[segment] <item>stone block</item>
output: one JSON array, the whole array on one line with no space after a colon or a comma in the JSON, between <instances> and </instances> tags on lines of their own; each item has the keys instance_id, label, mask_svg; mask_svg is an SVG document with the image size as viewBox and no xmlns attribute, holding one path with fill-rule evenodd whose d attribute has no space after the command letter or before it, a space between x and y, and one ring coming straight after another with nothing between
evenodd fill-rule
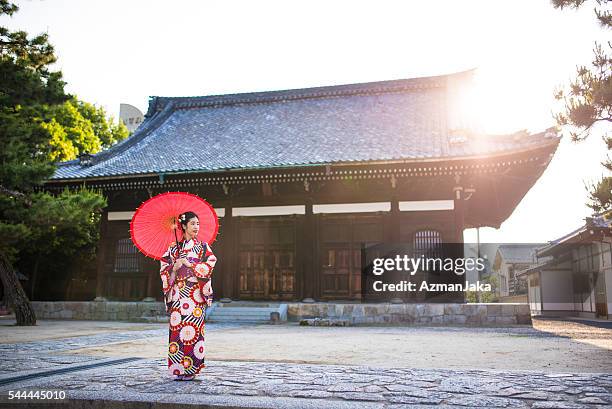
<instances>
[{"instance_id":1,"label":"stone block","mask_svg":"<svg viewBox=\"0 0 612 409\"><path fill-rule=\"evenodd\" d=\"M501 316L496 316L495 319L495 323L498 324L502 324L507 325L516 324L516 318L512 315L513 316L508 316L505 315Z\"/></svg>"},{"instance_id":2,"label":"stone block","mask_svg":"<svg viewBox=\"0 0 612 409\"><path fill-rule=\"evenodd\" d=\"M486 317L488 312L487 307L486 305L476 304L478 305L474 305L475 309L475 315L477 315L481 317Z\"/></svg>"},{"instance_id":3,"label":"stone block","mask_svg":"<svg viewBox=\"0 0 612 409\"><path fill-rule=\"evenodd\" d=\"M130 302L131 303L126 303L126 307L128 318L136 318L141 316L142 314L139 313L138 303ZM154 304L148 303L152 306Z\"/></svg>"},{"instance_id":4,"label":"stone block","mask_svg":"<svg viewBox=\"0 0 612 409\"><path fill-rule=\"evenodd\" d=\"M373 317L378 316L382 313L381 312L378 307L379 306L365 306L363 307L364 311L364 315L368 317Z\"/></svg>"},{"instance_id":5,"label":"stone block","mask_svg":"<svg viewBox=\"0 0 612 409\"><path fill-rule=\"evenodd\" d=\"M444 304L425 304L425 306L423 314L428 317L440 316L444 315Z\"/></svg>"},{"instance_id":6,"label":"stone block","mask_svg":"<svg viewBox=\"0 0 612 409\"><path fill-rule=\"evenodd\" d=\"M107 302L106 305L106 311L110 313L117 313L119 309L119 303L117 302Z\"/></svg>"},{"instance_id":7,"label":"stone block","mask_svg":"<svg viewBox=\"0 0 612 409\"><path fill-rule=\"evenodd\" d=\"M487 306L486 304L487 310L487 315L490 317L495 317L493 316L501 315L502 311L502 305L500 304L488 304Z\"/></svg>"},{"instance_id":8,"label":"stone block","mask_svg":"<svg viewBox=\"0 0 612 409\"><path fill-rule=\"evenodd\" d=\"M406 312L405 306L404 304L389 304L387 310L389 315L402 315Z\"/></svg>"},{"instance_id":9,"label":"stone block","mask_svg":"<svg viewBox=\"0 0 612 409\"><path fill-rule=\"evenodd\" d=\"M362 305L354 305L353 309L352 316L356 317L360 317L365 315L364 312L364 306Z\"/></svg>"},{"instance_id":10,"label":"stone block","mask_svg":"<svg viewBox=\"0 0 612 409\"><path fill-rule=\"evenodd\" d=\"M407 317L412 321L419 315L419 312L416 304L408 303L410 304L404 304L403 307L403 314Z\"/></svg>"},{"instance_id":11,"label":"stone block","mask_svg":"<svg viewBox=\"0 0 612 409\"><path fill-rule=\"evenodd\" d=\"M461 307L461 315L467 315L465 316L475 315L477 310L477 305L473 304L462 304Z\"/></svg>"},{"instance_id":12,"label":"stone block","mask_svg":"<svg viewBox=\"0 0 612 409\"><path fill-rule=\"evenodd\" d=\"M516 318L517 324L529 325L532 324L531 314L526 315L522 314L521 315L517 315Z\"/></svg>"},{"instance_id":13,"label":"stone block","mask_svg":"<svg viewBox=\"0 0 612 409\"><path fill-rule=\"evenodd\" d=\"M91 307L92 311L92 313L95 317L97 314L104 313L106 310L106 302L94 302Z\"/></svg>"},{"instance_id":14,"label":"stone block","mask_svg":"<svg viewBox=\"0 0 612 409\"><path fill-rule=\"evenodd\" d=\"M287 315L288 313L288 318L290 319L299 315L300 307L299 309L299 304L290 303L292 304L288 304Z\"/></svg>"},{"instance_id":15,"label":"stone block","mask_svg":"<svg viewBox=\"0 0 612 409\"><path fill-rule=\"evenodd\" d=\"M456 304L452 303L454 304L444 304L444 314L447 315L451 315L460 314L461 310L462 304Z\"/></svg>"},{"instance_id":16,"label":"stone block","mask_svg":"<svg viewBox=\"0 0 612 409\"><path fill-rule=\"evenodd\" d=\"M425 304L413 304L414 306L414 315L413 315L417 321L421 317L425 315L424 310L425 312Z\"/></svg>"},{"instance_id":17,"label":"stone block","mask_svg":"<svg viewBox=\"0 0 612 409\"><path fill-rule=\"evenodd\" d=\"M502 308L501 315L506 316L514 316L515 314L515 306L511 304L502 304Z\"/></svg>"},{"instance_id":18,"label":"stone block","mask_svg":"<svg viewBox=\"0 0 612 409\"><path fill-rule=\"evenodd\" d=\"M478 314L474 314L472 315L466 316L466 320L465 322L466 324L475 325L482 324L483 322L483 318L485 318L486 317Z\"/></svg>"},{"instance_id":19,"label":"stone block","mask_svg":"<svg viewBox=\"0 0 612 409\"><path fill-rule=\"evenodd\" d=\"M416 323L418 318L412 315L404 315L399 319L404 323L410 323L408 324Z\"/></svg>"},{"instance_id":20,"label":"stone block","mask_svg":"<svg viewBox=\"0 0 612 409\"><path fill-rule=\"evenodd\" d=\"M120 305L118 306L117 319L122 320L127 320L129 316L128 314L127 307L126 305Z\"/></svg>"},{"instance_id":21,"label":"stone block","mask_svg":"<svg viewBox=\"0 0 612 409\"><path fill-rule=\"evenodd\" d=\"M529 304L520 304L515 306L515 311L517 315L530 315L530 309Z\"/></svg>"}]
</instances>

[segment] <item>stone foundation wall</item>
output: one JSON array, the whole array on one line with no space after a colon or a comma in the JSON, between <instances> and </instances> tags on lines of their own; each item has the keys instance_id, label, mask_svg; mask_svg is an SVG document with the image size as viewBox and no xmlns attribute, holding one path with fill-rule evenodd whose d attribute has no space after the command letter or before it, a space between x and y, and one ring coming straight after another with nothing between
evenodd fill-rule
<instances>
[{"instance_id":1,"label":"stone foundation wall","mask_svg":"<svg viewBox=\"0 0 612 409\"><path fill-rule=\"evenodd\" d=\"M310 318L327 318L348 320L350 324L433 324L492 325L531 324L531 318L528 304L353 304L331 303L288 303L287 317L289 321L297 321ZM93 301L89 302L32 302L38 319L112 320L137 321L147 321L166 317L165 306L160 302L124 302ZM233 306L230 302L227 306Z\"/></svg>"},{"instance_id":2,"label":"stone foundation wall","mask_svg":"<svg viewBox=\"0 0 612 409\"><path fill-rule=\"evenodd\" d=\"M115 320L136 321L144 320L147 317L166 316L165 307L162 302L123 302L101 301L80 302L76 301L68 302L44 302L40 301L32 303L38 319L63 319L113 321Z\"/></svg>"},{"instance_id":3,"label":"stone foundation wall","mask_svg":"<svg viewBox=\"0 0 612 409\"><path fill-rule=\"evenodd\" d=\"M353 324L369 323L374 324L442 324L489 325L531 324L531 316L528 304L404 304L354 304L320 303L307 304L303 303L288 303L288 320L297 321L307 318L329 318L346 319Z\"/></svg>"}]
</instances>

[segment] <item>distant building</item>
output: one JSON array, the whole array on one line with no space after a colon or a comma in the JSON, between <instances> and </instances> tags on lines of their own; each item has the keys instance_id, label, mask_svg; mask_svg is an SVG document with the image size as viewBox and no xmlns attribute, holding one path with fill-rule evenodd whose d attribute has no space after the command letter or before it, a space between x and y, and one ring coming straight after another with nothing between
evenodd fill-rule
<instances>
[{"instance_id":1,"label":"distant building","mask_svg":"<svg viewBox=\"0 0 612 409\"><path fill-rule=\"evenodd\" d=\"M541 244L505 244L498 247L492 267L492 274L496 277L498 282L497 291L498 295L503 297L527 294L526 282L520 280L516 277L516 273L526 269L536 264L535 253L536 249L543 246Z\"/></svg>"},{"instance_id":2,"label":"distant building","mask_svg":"<svg viewBox=\"0 0 612 409\"><path fill-rule=\"evenodd\" d=\"M125 124L130 133L134 132L144 120L144 114L137 108L132 105L122 103L120 106L120 112L119 116L121 121Z\"/></svg>"},{"instance_id":3,"label":"distant building","mask_svg":"<svg viewBox=\"0 0 612 409\"><path fill-rule=\"evenodd\" d=\"M581 227L537 250L536 255L539 264L518 273L519 277L527 279L530 308L533 315L597 317L612 319L612 301L612 210L604 214L586 219L586 223Z\"/></svg>"}]
</instances>

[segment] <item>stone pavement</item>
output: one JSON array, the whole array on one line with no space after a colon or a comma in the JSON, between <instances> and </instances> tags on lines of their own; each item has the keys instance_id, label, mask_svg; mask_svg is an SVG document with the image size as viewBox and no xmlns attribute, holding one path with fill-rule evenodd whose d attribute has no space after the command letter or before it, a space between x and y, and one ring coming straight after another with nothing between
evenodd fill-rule
<instances>
[{"instance_id":1,"label":"stone pavement","mask_svg":"<svg viewBox=\"0 0 612 409\"><path fill-rule=\"evenodd\" d=\"M66 390L68 398L82 401L103 400L109 403L108 407L119 407L119 402L140 402L146 407L152 403L177 403L207 405L211 407L278 408L376 408L384 409L411 407L554 408L588 408L612 405L612 374L547 374L539 372L464 370L385 368L350 366L249 362L208 362L204 373L193 382L169 381L163 360L140 359L132 362L40 378L34 378L0 386L0 402L7 403L6 396L9 390ZM66 402L57 402L58 407L68 407ZM142 407L135 403L128 407Z\"/></svg>"},{"instance_id":2,"label":"stone pavement","mask_svg":"<svg viewBox=\"0 0 612 409\"><path fill-rule=\"evenodd\" d=\"M207 368L194 382L173 382L167 375L164 359L89 356L65 352L93 345L110 345L120 349L124 340L167 336L166 328L133 331L119 331L71 338L43 339L22 344L0 343L0 407L30 408L174 408L183 405L216 408L360 408L371 409L476 407L485 408L585 408L612 407L612 374L551 372L506 370L502 371L463 369L420 369L401 367L381 367L358 365L327 365L286 362L207 361ZM67 400L47 401L32 399L8 400L9 391L65 391ZM241 324L220 324L208 323L208 333L239 327Z\"/></svg>"}]
</instances>

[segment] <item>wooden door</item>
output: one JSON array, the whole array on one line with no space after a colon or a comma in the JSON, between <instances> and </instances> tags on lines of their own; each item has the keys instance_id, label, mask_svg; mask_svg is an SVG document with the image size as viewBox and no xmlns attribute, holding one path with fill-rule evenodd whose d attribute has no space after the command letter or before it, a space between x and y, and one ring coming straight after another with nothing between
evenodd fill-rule
<instances>
[{"instance_id":1,"label":"wooden door","mask_svg":"<svg viewBox=\"0 0 612 409\"><path fill-rule=\"evenodd\" d=\"M318 226L320 249L320 263L319 298L323 299L348 300L361 300L361 284L362 280L361 251L362 245L381 242L383 231L382 217L378 215L322 215L318 220Z\"/></svg>"},{"instance_id":2,"label":"wooden door","mask_svg":"<svg viewBox=\"0 0 612 409\"><path fill-rule=\"evenodd\" d=\"M607 300L605 284L605 275L603 271L602 271L597 274L595 289L596 317L608 318Z\"/></svg>"},{"instance_id":3,"label":"wooden door","mask_svg":"<svg viewBox=\"0 0 612 409\"><path fill-rule=\"evenodd\" d=\"M254 217L241 219L239 223L239 274L240 278L239 289L239 299L280 300L290 300L295 298L295 281L296 265L295 261L296 247L296 219L292 217L275 219L269 218Z\"/></svg>"}]
</instances>

